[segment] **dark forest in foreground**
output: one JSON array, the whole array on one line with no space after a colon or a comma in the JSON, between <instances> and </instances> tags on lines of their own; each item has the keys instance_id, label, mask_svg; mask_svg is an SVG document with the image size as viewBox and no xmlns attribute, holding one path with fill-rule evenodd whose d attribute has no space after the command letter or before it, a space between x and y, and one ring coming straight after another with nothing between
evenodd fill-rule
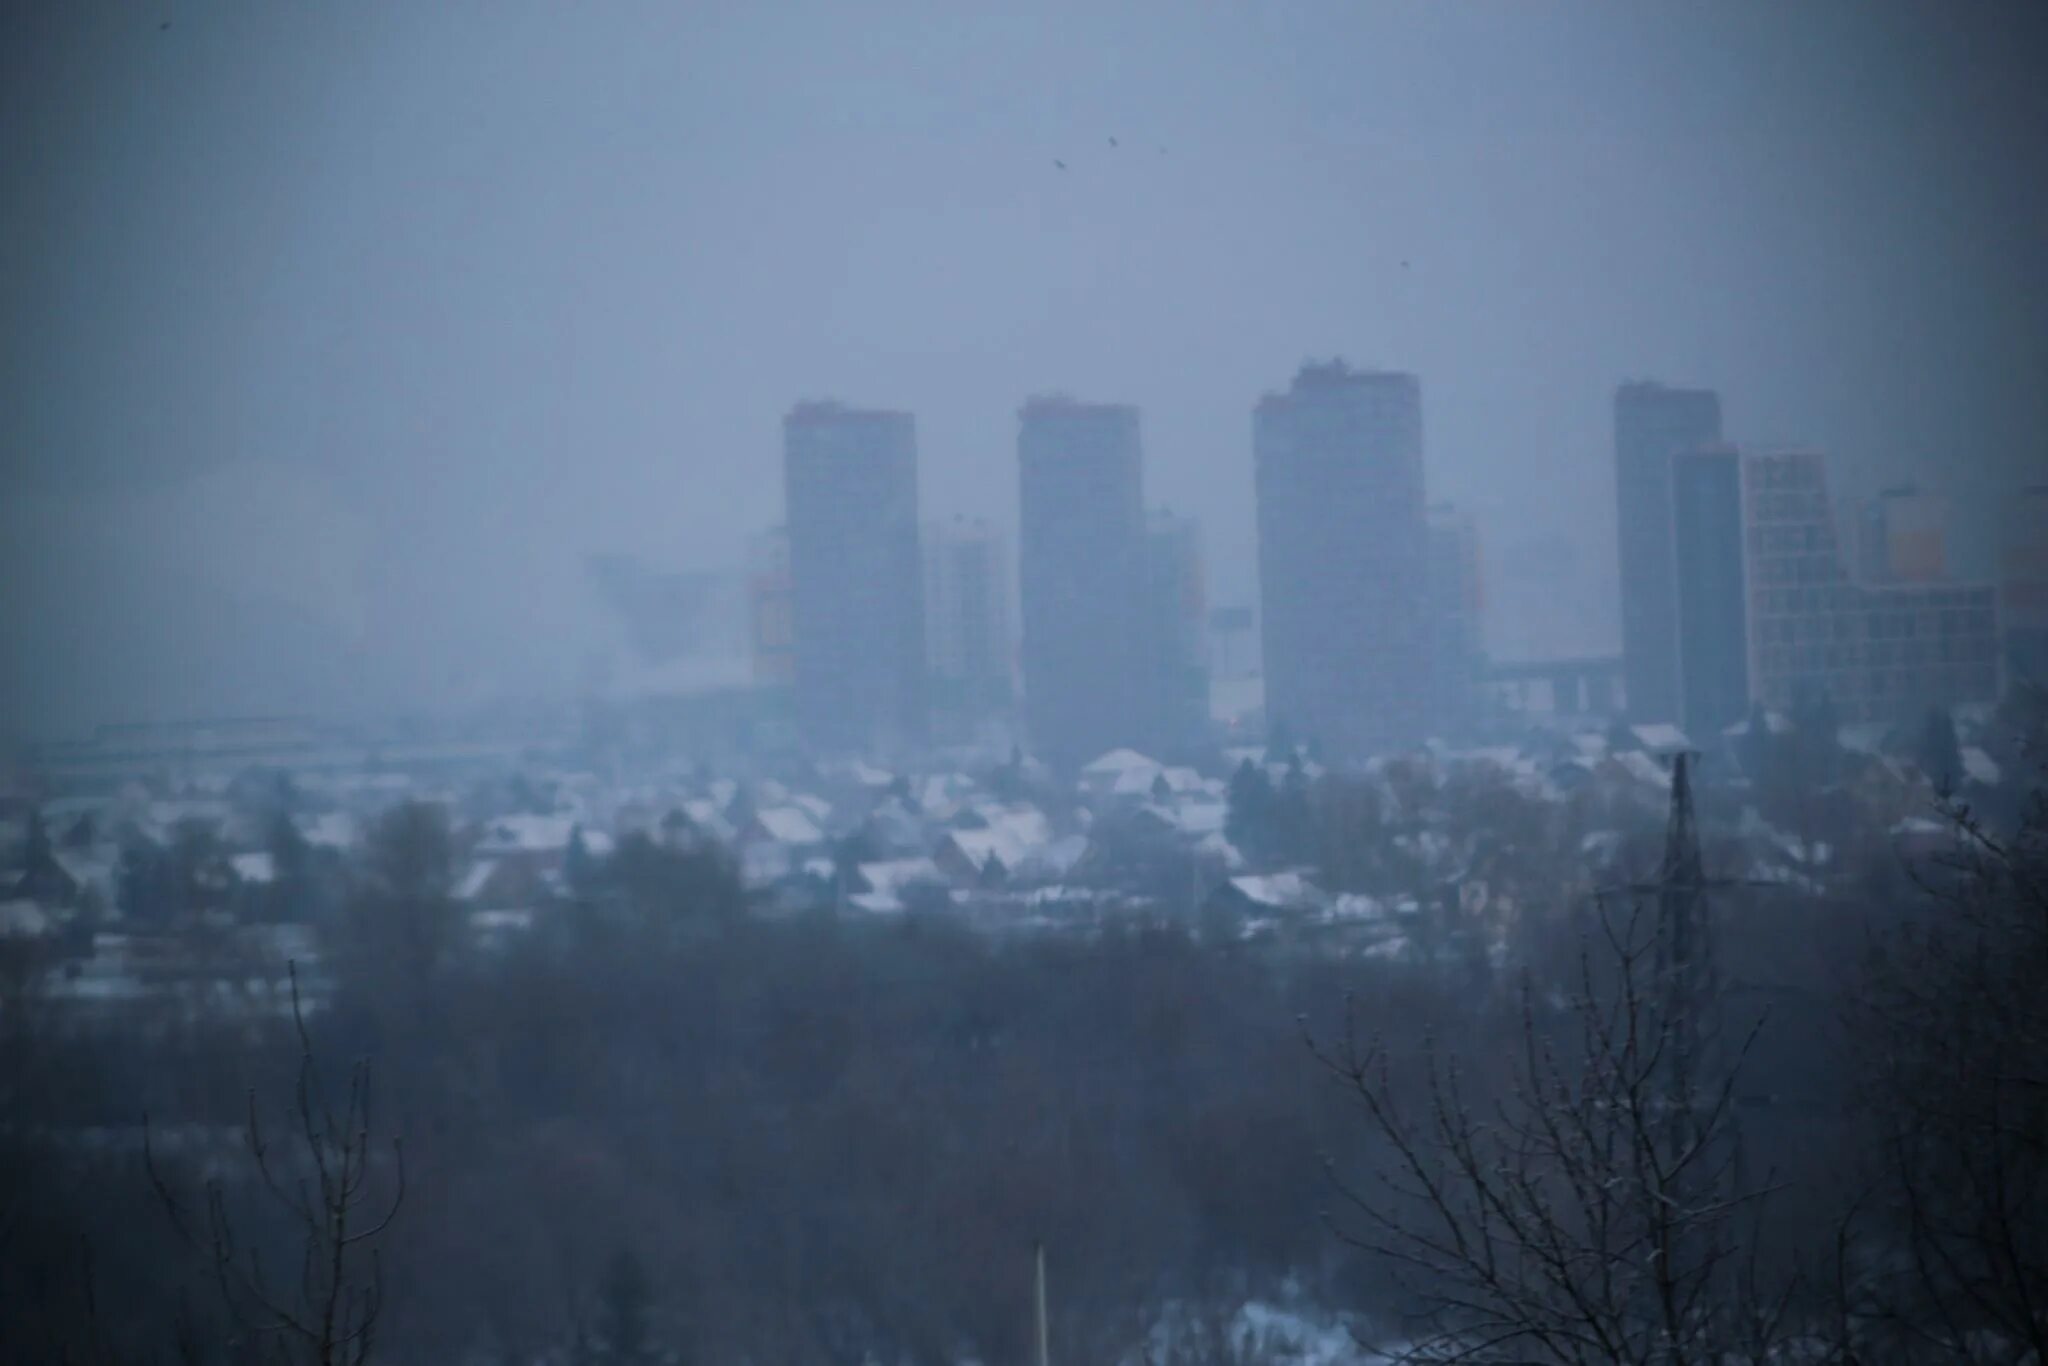
<instances>
[{"instance_id":1,"label":"dark forest in foreground","mask_svg":"<svg viewBox=\"0 0 2048 1366\"><path fill-rule=\"evenodd\" d=\"M1585 897L1519 927L1515 961L1351 962L1240 938L1222 924L1107 923L1088 935L993 941L917 913L884 925L755 915L721 855L628 841L541 932L490 955L459 940L448 896L448 831L426 807L395 808L333 914L349 930L308 1028L319 1096L340 1109L352 1059L371 1071L365 1192L388 1200L400 1173L387 1138L403 1135L404 1201L385 1233L348 1251L343 1289L381 1285L374 1360L1006 1363L1030 1350L1030 1247L1042 1239L1053 1271L1053 1342L1060 1361L1281 1361L1214 1328L1219 1315L1255 1296L1341 1316L1369 1339L1484 1360L1703 1360L1740 1342L1810 1360L2026 1359L2043 1338L2048 1042L2040 982L2048 979L2048 833L2038 792L2013 825L1985 829L1959 811L1949 855L1917 865L1874 864L1849 893L1732 888L1713 894L1721 1046L1700 1063L1738 1155L1688 1193L1704 1215L1666 1234L1671 1249L1722 1249L1681 1332L1602 1340L1578 1292L1615 1274L1566 1166L1539 1167L1522 1190L1549 1237L1584 1240L1555 1273L1488 1290L1452 1259L1400 1258L1401 1239L1486 1213L1485 1178L1513 1168L1501 1135L1575 1116L1595 1148L1621 1107L1591 1020L1617 1018L1628 927L1655 932L1653 896ZM209 1266L206 1227L183 1243L141 1160L144 1112L161 1181L190 1217L211 1179L242 1257L262 1257L281 1300L297 1294L302 1239L259 1187L244 1137L253 1105L286 1190L313 1171L293 1113L300 1052L287 1013L167 1014L139 1034L80 1031L40 1006L25 968L6 1008L0 1354L11 1360L320 1359L319 1343L281 1332ZM1381 1053L1348 1081L1323 1065L1347 1031ZM1452 1206L1433 1211L1398 1179L1418 1150ZM1488 1314L1556 1319L1542 1332L1477 1334ZM1604 1185L1656 1201L1607 1154ZM1624 1198L1601 1238L1643 1213Z\"/></svg>"}]
</instances>

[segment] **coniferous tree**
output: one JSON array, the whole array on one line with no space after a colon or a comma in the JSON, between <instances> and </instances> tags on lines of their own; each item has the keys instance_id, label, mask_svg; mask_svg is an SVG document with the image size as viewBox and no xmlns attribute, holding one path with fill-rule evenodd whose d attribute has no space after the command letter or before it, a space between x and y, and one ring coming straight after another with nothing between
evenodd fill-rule
<instances>
[{"instance_id":1,"label":"coniferous tree","mask_svg":"<svg viewBox=\"0 0 2048 1366\"><path fill-rule=\"evenodd\" d=\"M1225 833L1230 842L1250 858L1263 858L1270 845L1270 835L1275 797L1271 782L1263 768L1246 759L1242 761L1228 788Z\"/></svg>"},{"instance_id":2,"label":"coniferous tree","mask_svg":"<svg viewBox=\"0 0 2048 1366\"><path fill-rule=\"evenodd\" d=\"M1810 788L1824 787L1836 781L1840 772L1840 713L1827 689L1818 689L1804 694L1795 701L1792 717L1792 741L1795 748L1795 761L1800 780Z\"/></svg>"},{"instance_id":3,"label":"coniferous tree","mask_svg":"<svg viewBox=\"0 0 2048 1366\"><path fill-rule=\"evenodd\" d=\"M589 851L580 822L572 828L564 858L563 873L564 880L572 895L587 896L596 890L599 872L597 863Z\"/></svg>"},{"instance_id":4,"label":"coniferous tree","mask_svg":"<svg viewBox=\"0 0 2048 1366\"><path fill-rule=\"evenodd\" d=\"M1744 734L1736 747L1736 756L1745 776L1754 785L1760 786L1769 780L1774 760L1773 752L1775 741L1770 730L1769 715L1762 702L1753 702L1745 724Z\"/></svg>"},{"instance_id":5,"label":"coniferous tree","mask_svg":"<svg viewBox=\"0 0 2048 1366\"><path fill-rule=\"evenodd\" d=\"M1308 779L1299 753L1290 758L1287 772L1273 805L1271 841L1275 855L1290 863L1306 862L1315 856L1315 842Z\"/></svg>"},{"instance_id":6,"label":"coniferous tree","mask_svg":"<svg viewBox=\"0 0 2048 1366\"><path fill-rule=\"evenodd\" d=\"M1945 707L1931 708L1925 720L1916 754L1916 760L1925 776L1941 791L1950 791L1959 783L1963 772L1962 756L1953 718Z\"/></svg>"},{"instance_id":7,"label":"coniferous tree","mask_svg":"<svg viewBox=\"0 0 2048 1366\"><path fill-rule=\"evenodd\" d=\"M287 812L281 809L273 815L266 833L266 846L272 861L272 884L269 890L267 913L274 919L301 919L314 909L311 903L316 893L312 846Z\"/></svg>"}]
</instances>

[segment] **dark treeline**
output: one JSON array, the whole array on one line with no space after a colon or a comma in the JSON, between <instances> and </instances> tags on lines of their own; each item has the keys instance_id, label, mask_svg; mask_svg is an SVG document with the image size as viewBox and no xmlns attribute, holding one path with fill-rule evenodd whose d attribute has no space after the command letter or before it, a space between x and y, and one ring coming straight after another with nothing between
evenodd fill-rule
<instances>
[{"instance_id":1,"label":"dark treeline","mask_svg":"<svg viewBox=\"0 0 2048 1366\"><path fill-rule=\"evenodd\" d=\"M385 816L360 867L327 887L322 979L306 1024L330 1094L359 1058L373 1071L366 1130L404 1137L404 1204L377 1245L377 1360L1010 1363L1029 1353L1032 1245L1048 1247L1055 1355L1071 1362L1268 1360L1192 1313L1273 1298L1343 1313L1393 1343L1416 1342L1415 1306L1457 1281L1456 1267L1417 1271L1323 1213L1402 1162L1401 1143L1309 1046L1351 1036L1381 1043L1377 1068L1352 1079L1427 1115L1443 1062L1455 1059L1463 1114L1485 1116L1530 1103L1522 1064L1540 1046L1575 1080L1591 1069L1578 1003L1614 990L1601 904L1577 897L1528 918L1515 971L1337 959L1302 948L1250 947L1214 926L1128 922L1083 935L992 940L926 914L881 923L755 914L722 852L634 837L575 871L573 894L529 935L487 952L459 932L450 833L434 808L408 805ZM1892 859L1833 896L1737 887L1714 896L1723 1031L1761 1030L1727 1093L1755 1206L1741 1232L1750 1277L1731 1291L1820 1359L2010 1358L2041 1341L2043 1153L2041 983L2048 974L2039 798L2014 825L1983 830L1959 812L1957 857L1915 876ZM161 1179L174 1198L214 1179L241 1247L295 1277L300 1243L264 1202L242 1142L253 1099L277 1150L289 1149L299 1048L287 1011L180 1011L115 1034L69 1024L20 986L5 1012L0 1357L10 1360L234 1360L282 1342L287 1360L320 1360L224 1301L204 1234L183 1242L141 1160L145 1111ZM1704 1360L1665 1340L1645 1353L1540 1351L1518 1338L1514 1360ZM397 1160L378 1156L365 1179L395 1189ZM1395 1187L1379 1212L1407 1219Z\"/></svg>"}]
</instances>

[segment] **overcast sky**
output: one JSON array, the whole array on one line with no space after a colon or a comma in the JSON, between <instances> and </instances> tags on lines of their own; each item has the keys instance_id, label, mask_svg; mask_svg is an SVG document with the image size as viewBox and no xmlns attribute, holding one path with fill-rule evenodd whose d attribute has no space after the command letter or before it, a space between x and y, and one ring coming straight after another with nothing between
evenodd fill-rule
<instances>
[{"instance_id":1,"label":"overcast sky","mask_svg":"<svg viewBox=\"0 0 2048 1366\"><path fill-rule=\"evenodd\" d=\"M1421 374L1431 495L1469 506L1486 543L1493 646L1513 656L1615 648L1610 397L1630 375L1718 386L1735 439L1823 447L1846 494L1914 476L1955 492L1982 572L2000 489L2043 474L2048 441L2048 103L2040 6L1365 4L883 4L154 4L12 4L0 33L0 445L0 627L6 639L2 729L29 733L149 715L452 703L567 691L599 633L580 556L614 549L682 568L735 564L747 533L780 520L779 416L798 398L829 396L916 412L925 510L1015 519L1015 408L1049 388L1142 406L1150 498L1203 522L1218 599L1252 600L1250 407L1311 355Z\"/></svg>"}]
</instances>

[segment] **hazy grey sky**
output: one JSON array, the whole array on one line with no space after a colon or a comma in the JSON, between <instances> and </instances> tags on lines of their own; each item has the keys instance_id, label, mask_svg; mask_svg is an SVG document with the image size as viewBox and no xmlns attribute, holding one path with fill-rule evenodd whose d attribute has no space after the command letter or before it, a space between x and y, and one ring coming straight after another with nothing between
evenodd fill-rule
<instances>
[{"instance_id":1,"label":"hazy grey sky","mask_svg":"<svg viewBox=\"0 0 2048 1366\"><path fill-rule=\"evenodd\" d=\"M1545 5L863 4L156 4L12 6L0 32L0 446L7 458L0 536L4 729L39 730L131 715L434 702L565 690L594 634L581 554L619 549L683 567L736 562L746 533L780 519L779 416L799 397L830 396L916 411L926 511L1015 517L1014 412L1026 393L1054 388L1143 407L1150 497L1203 521L1219 598L1251 596L1250 406L1311 354L1421 373L1431 494L1469 505L1487 542L1498 650L1519 654L1612 648L1615 632L1609 397L1624 375L1719 386L1735 438L1823 446L1851 493L1909 474L1946 483L1979 518L2048 451L2048 113L2039 7L1842 4ZM1568 561L1561 601L1516 592L1516 569Z\"/></svg>"}]
</instances>

